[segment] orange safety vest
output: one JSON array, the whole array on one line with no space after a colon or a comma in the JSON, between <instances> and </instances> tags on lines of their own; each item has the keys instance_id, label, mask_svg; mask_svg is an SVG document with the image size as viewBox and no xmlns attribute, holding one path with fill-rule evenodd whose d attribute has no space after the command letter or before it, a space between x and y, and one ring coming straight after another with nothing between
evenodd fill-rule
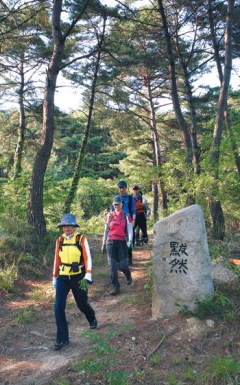
<instances>
[{"instance_id":1,"label":"orange safety vest","mask_svg":"<svg viewBox=\"0 0 240 385\"><path fill-rule=\"evenodd\" d=\"M138 198L140 199L135 199L134 197L135 202L136 212L139 213L145 212L144 206L141 205L142 201L142 197Z\"/></svg>"}]
</instances>

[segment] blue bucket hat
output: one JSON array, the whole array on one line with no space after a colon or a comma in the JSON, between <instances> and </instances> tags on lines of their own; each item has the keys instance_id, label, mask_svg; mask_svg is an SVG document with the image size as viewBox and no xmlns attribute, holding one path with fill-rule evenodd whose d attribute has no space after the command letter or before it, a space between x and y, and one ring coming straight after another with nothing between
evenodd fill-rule
<instances>
[{"instance_id":1,"label":"blue bucket hat","mask_svg":"<svg viewBox=\"0 0 240 385\"><path fill-rule=\"evenodd\" d=\"M78 222L77 224L76 219L74 215L69 213L68 214L64 214L61 219L61 221L57 226L57 227L68 226L72 226L79 227Z\"/></svg>"}]
</instances>

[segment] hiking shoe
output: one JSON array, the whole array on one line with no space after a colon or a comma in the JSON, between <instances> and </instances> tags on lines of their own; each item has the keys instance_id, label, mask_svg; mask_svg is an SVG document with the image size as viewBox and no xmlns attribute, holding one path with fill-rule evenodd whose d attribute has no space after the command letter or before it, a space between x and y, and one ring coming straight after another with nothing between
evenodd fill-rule
<instances>
[{"instance_id":1,"label":"hiking shoe","mask_svg":"<svg viewBox=\"0 0 240 385\"><path fill-rule=\"evenodd\" d=\"M143 242L143 246L146 247L148 247L148 243L147 242Z\"/></svg>"},{"instance_id":2,"label":"hiking shoe","mask_svg":"<svg viewBox=\"0 0 240 385\"><path fill-rule=\"evenodd\" d=\"M110 294L111 295L117 295L119 292L120 291L119 288L114 287L111 291Z\"/></svg>"},{"instance_id":3,"label":"hiking shoe","mask_svg":"<svg viewBox=\"0 0 240 385\"><path fill-rule=\"evenodd\" d=\"M93 322L89 324L91 330L92 329L96 329L97 327L97 321L95 318Z\"/></svg>"},{"instance_id":4,"label":"hiking shoe","mask_svg":"<svg viewBox=\"0 0 240 385\"><path fill-rule=\"evenodd\" d=\"M56 342L53 346L54 351L55 350L59 350L63 347L67 345L69 342L70 341L67 341L63 342L59 342L61 343Z\"/></svg>"},{"instance_id":5,"label":"hiking shoe","mask_svg":"<svg viewBox=\"0 0 240 385\"><path fill-rule=\"evenodd\" d=\"M126 277L126 281L127 285L130 285L132 282L131 272L130 275Z\"/></svg>"}]
</instances>

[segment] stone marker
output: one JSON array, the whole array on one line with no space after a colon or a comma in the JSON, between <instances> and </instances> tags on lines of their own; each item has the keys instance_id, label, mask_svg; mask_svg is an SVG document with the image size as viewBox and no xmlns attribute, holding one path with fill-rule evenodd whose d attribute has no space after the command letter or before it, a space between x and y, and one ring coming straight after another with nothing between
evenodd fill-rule
<instances>
[{"instance_id":1,"label":"stone marker","mask_svg":"<svg viewBox=\"0 0 240 385\"><path fill-rule=\"evenodd\" d=\"M207 296L212 296L214 290L211 271L211 263L209 254L205 224L202 210L200 206L196 204L189 207L182 209L167 217L155 223L154 228L153 255L153 286L152 309L152 318L154 319L167 317L178 314L184 304L192 311L195 306L195 299L202 300ZM175 305L177 302L181 307Z\"/></svg>"}]
</instances>

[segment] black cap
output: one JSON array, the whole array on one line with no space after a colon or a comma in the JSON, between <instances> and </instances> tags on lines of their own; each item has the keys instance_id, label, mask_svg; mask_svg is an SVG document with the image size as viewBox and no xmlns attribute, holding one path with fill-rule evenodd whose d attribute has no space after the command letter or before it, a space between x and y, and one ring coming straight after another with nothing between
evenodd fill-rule
<instances>
[{"instance_id":1,"label":"black cap","mask_svg":"<svg viewBox=\"0 0 240 385\"><path fill-rule=\"evenodd\" d=\"M133 190L139 190L141 188L137 185L134 185L133 188Z\"/></svg>"}]
</instances>

